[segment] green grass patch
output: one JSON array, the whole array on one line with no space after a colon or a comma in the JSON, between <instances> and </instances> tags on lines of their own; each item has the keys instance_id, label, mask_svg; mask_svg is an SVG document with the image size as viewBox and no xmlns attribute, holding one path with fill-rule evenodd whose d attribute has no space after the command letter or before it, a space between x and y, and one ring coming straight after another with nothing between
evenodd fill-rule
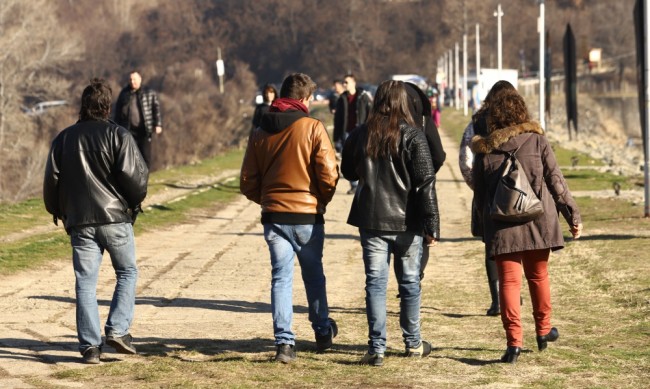
<instances>
[{"instance_id":1,"label":"green grass patch","mask_svg":"<svg viewBox=\"0 0 650 389\"><path fill-rule=\"evenodd\" d=\"M619 184L621 190L631 190L639 187L640 181L642 187L642 182L639 177L630 177L618 175L606 172L601 172L589 169L580 169L564 168L562 171L565 178L569 184L570 189L583 191L588 190L611 190L614 196L614 187L615 183Z\"/></svg>"},{"instance_id":2,"label":"green grass patch","mask_svg":"<svg viewBox=\"0 0 650 389\"><path fill-rule=\"evenodd\" d=\"M0 274L10 274L18 271L36 267L42 265L50 260L70 256L70 242L68 236L62 231L54 233L50 233L36 236L15 242L3 243L0 247Z\"/></svg>"},{"instance_id":3,"label":"green grass patch","mask_svg":"<svg viewBox=\"0 0 650 389\"><path fill-rule=\"evenodd\" d=\"M0 203L0 236L5 236L37 225L41 225L52 222L52 216L48 214L41 198L31 199L26 201L14 204L4 203Z\"/></svg>"},{"instance_id":4,"label":"green grass patch","mask_svg":"<svg viewBox=\"0 0 650 389\"><path fill-rule=\"evenodd\" d=\"M191 221L196 211L202 209L218 208L232 200L239 193L238 180L232 179L199 189L181 199L147 210L139 216L135 225L136 234ZM44 264L50 260L69 258L70 254L69 238L61 227L60 231L33 235L21 239L1 244L0 249L0 274L9 274ZM215 176L226 170L240 169L243 151L235 149L213 158L195 164L162 170L152 173L149 183L149 193L154 193L170 184L179 183L199 177ZM41 198L14 204L0 204L0 236L6 236L11 233L52 223L52 218L45 209Z\"/></svg>"},{"instance_id":5,"label":"green grass patch","mask_svg":"<svg viewBox=\"0 0 650 389\"><path fill-rule=\"evenodd\" d=\"M135 230L136 234L141 232L155 230L159 228L192 221L195 211L210 208L214 209L220 207L234 199L239 193L239 181L236 179L231 179L219 184L216 184L185 196L178 200L148 209L142 214L139 215L135 224Z\"/></svg>"}]
</instances>

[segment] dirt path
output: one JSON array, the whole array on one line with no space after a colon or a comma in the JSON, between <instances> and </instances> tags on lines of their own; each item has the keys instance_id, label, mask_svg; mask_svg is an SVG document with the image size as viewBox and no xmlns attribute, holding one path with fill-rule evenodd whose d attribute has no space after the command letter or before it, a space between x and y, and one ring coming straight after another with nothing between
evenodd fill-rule
<instances>
[{"instance_id":1,"label":"dirt path","mask_svg":"<svg viewBox=\"0 0 650 389\"><path fill-rule=\"evenodd\" d=\"M137 346L144 353L187 348L230 350L253 352L272 349L272 325L270 311L270 269L267 249L259 220L259 206L241 197L216 214L205 213L194 223L139 236L137 242L139 269L136 315L132 330ZM35 378L65 386L81 386L75 382L49 377L52 373L71 368L83 368L77 349L74 302L74 276L70 263L53 263L48 269L31 271L0 279L0 388L28 388ZM482 263L475 261L459 261L468 249L480 248L480 243L467 238L471 193L462 182L456 161L457 145L443 136L448 161L438 175L438 190L442 215L442 243L432 251L431 263L435 262L436 272L430 271L424 281L424 289L435 284L437 288L458 288L458 272L469 274L462 282L475 283ZM352 196L345 194L349 184L343 178L326 215L325 267L328 284L328 297L335 318L338 311L363 309L364 283L363 268L357 229L345 224ZM294 329L299 338L312 340L313 335L307 319L304 290L297 272L294 285L294 303L297 313L294 318ZM98 288L102 321L106 316L114 282L109 260L105 256ZM351 334L343 329L336 342L357 344L365 342L359 335L362 331ZM143 356L126 356L110 353L106 357L129 361L143 361ZM484 301L479 301L476 310L482 309Z\"/></svg>"}]
</instances>

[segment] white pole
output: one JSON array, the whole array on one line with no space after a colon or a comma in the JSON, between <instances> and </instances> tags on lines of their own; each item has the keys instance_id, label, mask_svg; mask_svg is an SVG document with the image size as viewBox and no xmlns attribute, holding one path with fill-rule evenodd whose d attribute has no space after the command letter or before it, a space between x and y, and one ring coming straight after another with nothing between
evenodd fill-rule
<instances>
[{"instance_id":1,"label":"white pole","mask_svg":"<svg viewBox=\"0 0 650 389\"><path fill-rule=\"evenodd\" d=\"M498 70L502 70L502 36L501 17L504 15L501 8L501 4L499 2L498 6L497 11L494 12L494 16L497 17L497 26L498 30L497 34L498 38L498 54L497 52L498 58Z\"/></svg>"},{"instance_id":2,"label":"white pole","mask_svg":"<svg viewBox=\"0 0 650 389\"><path fill-rule=\"evenodd\" d=\"M468 74L467 70L468 62L467 39L467 35L465 32L463 35L463 80L462 84L463 110L464 117L468 115Z\"/></svg>"},{"instance_id":3,"label":"white pole","mask_svg":"<svg viewBox=\"0 0 650 389\"><path fill-rule=\"evenodd\" d=\"M444 57L445 80L443 87L439 92L442 98L442 102L443 106L445 104L446 90L448 87L450 79L449 69L448 58L448 52L445 52Z\"/></svg>"},{"instance_id":4,"label":"white pole","mask_svg":"<svg viewBox=\"0 0 650 389\"><path fill-rule=\"evenodd\" d=\"M650 9L648 6L648 0L643 0L643 41L645 45L645 68L643 69L645 76L645 123L645 163L643 169L645 199L645 217L650 217L650 161L649 159L650 153L650 76Z\"/></svg>"},{"instance_id":5,"label":"white pole","mask_svg":"<svg viewBox=\"0 0 650 389\"><path fill-rule=\"evenodd\" d=\"M224 74L224 70L223 61L221 57L221 51L220 47L217 48L218 54L218 67L219 85L219 89L221 94L225 93L224 92L224 82L223 78Z\"/></svg>"},{"instance_id":6,"label":"white pole","mask_svg":"<svg viewBox=\"0 0 650 389\"><path fill-rule=\"evenodd\" d=\"M449 49L448 55L449 61L449 98L450 96L449 103L450 108L454 103L454 59L453 50Z\"/></svg>"},{"instance_id":7,"label":"white pole","mask_svg":"<svg viewBox=\"0 0 650 389\"><path fill-rule=\"evenodd\" d=\"M459 72L459 44L457 41L455 44L455 55L454 72L455 74L454 79L455 83L454 84L454 93L455 109L458 110L460 109L459 90L460 87L459 82L460 75Z\"/></svg>"},{"instance_id":8,"label":"white pole","mask_svg":"<svg viewBox=\"0 0 650 389\"><path fill-rule=\"evenodd\" d=\"M476 72L477 90L481 92L480 75L480 71L481 67L480 60L480 32L479 25L477 22L476 27ZM485 96L476 95L480 99L481 99ZM475 102L475 107L478 107L477 103L479 101Z\"/></svg>"},{"instance_id":9,"label":"white pole","mask_svg":"<svg viewBox=\"0 0 650 389\"><path fill-rule=\"evenodd\" d=\"M544 74L546 64L544 56L545 47L544 42L544 31L546 30L544 18L544 0L539 0L539 21L538 25L539 29L539 123L544 131L546 128L546 111L544 108L546 105L546 99L545 95L546 84Z\"/></svg>"}]
</instances>

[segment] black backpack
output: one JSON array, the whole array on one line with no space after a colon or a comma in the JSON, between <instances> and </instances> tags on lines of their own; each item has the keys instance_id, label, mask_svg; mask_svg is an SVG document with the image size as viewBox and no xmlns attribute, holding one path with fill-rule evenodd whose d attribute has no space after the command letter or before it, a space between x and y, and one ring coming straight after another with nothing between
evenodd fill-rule
<instances>
[{"instance_id":1,"label":"black backpack","mask_svg":"<svg viewBox=\"0 0 650 389\"><path fill-rule=\"evenodd\" d=\"M502 167L501 176L497 184L493 200L490 206L489 212L492 219L501 221L521 223L531 221L544 213L542 203L533 190L529 182L525 172L516 157L516 152L531 138L529 137L520 147L513 151L508 153Z\"/></svg>"}]
</instances>

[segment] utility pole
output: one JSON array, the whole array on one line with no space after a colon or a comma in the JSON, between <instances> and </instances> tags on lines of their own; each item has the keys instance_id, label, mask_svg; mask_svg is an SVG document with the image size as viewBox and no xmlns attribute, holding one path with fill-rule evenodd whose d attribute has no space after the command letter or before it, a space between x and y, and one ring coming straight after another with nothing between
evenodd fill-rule
<instances>
[{"instance_id":1,"label":"utility pole","mask_svg":"<svg viewBox=\"0 0 650 389\"><path fill-rule=\"evenodd\" d=\"M545 40L545 7L544 0L539 0L540 6L540 14L538 22L539 38L539 121L541 126L544 131L546 126L545 123Z\"/></svg>"},{"instance_id":2,"label":"utility pole","mask_svg":"<svg viewBox=\"0 0 650 389\"><path fill-rule=\"evenodd\" d=\"M447 57L449 60L449 90L451 95L451 99L449 101L449 106L451 107L456 101L454 98L454 57L450 48L447 53Z\"/></svg>"},{"instance_id":3,"label":"utility pole","mask_svg":"<svg viewBox=\"0 0 650 389\"><path fill-rule=\"evenodd\" d=\"M219 79L219 89L221 94L225 93L224 92L224 86L223 77L225 73L224 63L221 56L221 48L219 47L217 48L218 54L218 59L216 62L217 72Z\"/></svg>"},{"instance_id":4,"label":"utility pole","mask_svg":"<svg viewBox=\"0 0 650 389\"><path fill-rule=\"evenodd\" d=\"M497 24L498 32L497 30L498 42L498 70L502 70L502 28L501 19L503 15L504 15L502 11L501 5L499 2L497 9L498 10L494 12L494 16L497 17Z\"/></svg>"},{"instance_id":5,"label":"utility pole","mask_svg":"<svg viewBox=\"0 0 650 389\"><path fill-rule=\"evenodd\" d=\"M643 43L645 46L645 69L643 69L645 76L645 85L643 86L645 89L645 140L645 163L643 167L645 202L645 217L650 217L650 159L650 134L650 63L650 33L650 10L648 7L648 0L643 0Z\"/></svg>"},{"instance_id":6,"label":"utility pole","mask_svg":"<svg viewBox=\"0 0 650 389\"><path fill-rule=\"evenodd\" d=\"M448 52L445 52L443 62L445 74L444 85L443 83L441 90L439 91L440 95L441 93L442 101L443 106L445 103L446 89L448 88L450 80L450 77L448 63Z\"/></svg>"},{"instance_id":7,"label":"utility pole","mask_svg":"<svg viewBox=\"0 0 650 389\"><path fill-rule=\"evenodd\" d=\"M476 79L478 88L476 89L479 91L481 90L480 75L481 64L480 61L480 31L478 22L476 25ZM475 100L475 107L477 106L477 102ZM485 96L479 96L481 99Z\"/></svg>"},{"instance_id":8,"label":"utility pole","mask_svg":"<svg viewBox=\"0 0 650 389\"><path fill-rule=\"evenodd\" d=\"M468 73L467 69L468 63L467 37L466 32L463 35L463 80L462 84L463 104L463 112L464 116L468 116Z\"/></svg>"},{"instance_id":9,"label":"utility pole","mask_svg":"<svg viewBox=\"0 0 650 389\"><path fill-rule=\"evenodd\" d=\"M463 112L464 116L468 116L468 84L467 67L468 61L467 38L466 11L465 1L463 1L463 19L464 17L463 26L463 81L462 86L463 108Z\"/></svg>"},{"instance_id":10,"label":"utility pole","mask_svg":"<svg viewBox=\"0 0 650 389\"><path fill-rule=\"evenodd\" d=\"M455 65L454 63L455 74L454 78L455 80L454 89L454 93L455 109L458 110L460 109L460 100L458 94L460 86L459 83L460 74L459 73L459 44L457 41L455 44Z\"/></svg>"}]
</instances>

